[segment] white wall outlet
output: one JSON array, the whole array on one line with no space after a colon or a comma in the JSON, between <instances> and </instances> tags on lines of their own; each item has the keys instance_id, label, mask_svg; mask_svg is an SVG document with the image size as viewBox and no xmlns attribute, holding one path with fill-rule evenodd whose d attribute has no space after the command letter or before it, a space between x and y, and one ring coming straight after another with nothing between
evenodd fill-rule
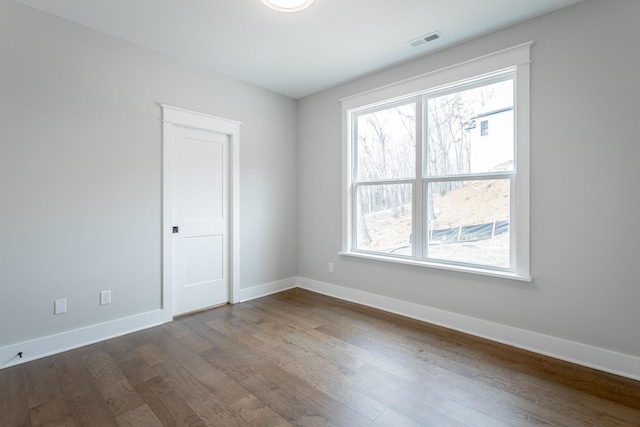
<instances>
[{"instance_id":1,"label":"white wall outlet","mask_svg":"<svg viewBox=\"0 0 640 427\"><path fill-rule=\"evenodd\" d=\"M106 305L111 303L111 292L110 290L100 291L100 305Z\"/></svg>"},{"instance_id":2,"label":"white wall outlet","mask_svg":"<svg viewBox=\"0 0 640 427\"><path fill-rule=\"evenodd\" d=\"M331 273L335 272L334 271L334 265L333 263L329 263L328 266L328 271Z\"/></svg>"},{"instance_id":3,"label":"white wall outlet","mask_svg":"<svg viewBox=\"0 0 640 427\"><path fill-rule=\"evenodd\" d=\"M58 299L54 301L54 315L57 315L66 313L67 309L67 302L66 298L64 299Z\"/></svg>"}]
</instances>

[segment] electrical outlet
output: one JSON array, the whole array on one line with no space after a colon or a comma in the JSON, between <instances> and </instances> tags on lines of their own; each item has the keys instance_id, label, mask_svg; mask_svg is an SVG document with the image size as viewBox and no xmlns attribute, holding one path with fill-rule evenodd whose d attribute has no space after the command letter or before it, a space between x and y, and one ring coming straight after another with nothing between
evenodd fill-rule
<instances>
[{"instance_id":1,"label":"electrical outlet","mask_svg":"<svg viewBox=\"0 0 640 427\"><path fill-rule=\"evenodd\" d=\"M67 309L67 302L66 298L64 299L58 299L54 301L54 315L57 315L66 313Z\"/></svg>"},{"instance_id":2,"label":"electrical outlet","mask_svg":"<svg viewBox=\"0 0 640 427\"><path fill-rule=\"evenodd\" d=\"M335 272L334 271L334 265L333 263L329 263L328 266L328 271L331 273Z\"/></svg>"},{"instance_id":3,"label":"electrical outlet","mask_svg":"<svg viewBox=\"0 0 640 427\"><path fill-rule=\"evenodd\" d=\"M100 291L100 305L106 305L111 303L111 292L110 290Z\"/></svg>"}]
</instances>

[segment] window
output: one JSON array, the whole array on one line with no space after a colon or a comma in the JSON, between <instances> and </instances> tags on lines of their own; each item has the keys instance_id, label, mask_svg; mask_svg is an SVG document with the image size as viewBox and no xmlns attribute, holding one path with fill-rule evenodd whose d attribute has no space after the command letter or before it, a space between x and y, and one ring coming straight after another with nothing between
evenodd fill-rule
<instances>
[{"instance_id":1,"label":"window","mask_svg":"<svg viewBox=\"0 0 640 427\"><path fill-rule=\"evenodd\" d=\"M343 254L529 280L529 264L528 89L528 53L529 43L453 67L343 100L345 123L345 205L343 221ZM492 122L491 138L488 132L489 115ZM419 89L404 94L408 88Z\"/></svg>"},{"instance_id":2,"label":"window","mask_svg":"<svg viewBox=\"0 0 640 427\"><path fill-rule=\"evenodd\" d=\"M481 136L488 136L489 130L489 124L488 120L485 120L481 122Z\"/></svg>"}]
</instances>

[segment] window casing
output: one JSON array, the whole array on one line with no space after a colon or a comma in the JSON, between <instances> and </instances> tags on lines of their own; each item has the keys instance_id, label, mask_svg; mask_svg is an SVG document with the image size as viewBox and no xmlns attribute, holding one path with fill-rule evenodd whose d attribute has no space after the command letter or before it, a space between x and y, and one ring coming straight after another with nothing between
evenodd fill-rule
<instances>
[{"instance_id":1,"label":"window casing","mask_svg":"<svg viewBox=\"0 0 640 427\"><path fill-rule=\"evenodd\" d=\"M340 254L526 280L530 280L529 262L529 48L529 43L343 100L344 136L344 171L343 250ZM490 120L492 129L491 136L485 133ZM488 124L476 126L479 117Z\"/></svg>"}]
</instances>

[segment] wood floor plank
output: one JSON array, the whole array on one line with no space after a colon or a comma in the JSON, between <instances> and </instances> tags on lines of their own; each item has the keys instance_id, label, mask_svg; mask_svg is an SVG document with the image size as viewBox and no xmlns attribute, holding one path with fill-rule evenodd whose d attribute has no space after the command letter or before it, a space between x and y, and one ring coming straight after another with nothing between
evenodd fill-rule
<instances>
[{"instance_id":1,"label":"wood floor plank","mask_svg":"<svg viewBox=\"0 0 640 427\"><path fill-rule=\"evenodd\" d=\"M196 415L193 411L161 377L155 377L151 379L135 386L136 390L160 422L165 426L186 426L193 427L206 426L202 419Z\"/></svg>"},{"instance_id":2,"label":"wood floor plank","mask_svg":"<svg viewBox=\"0 0 640 427\"><path fill-rule=\"evenodd\" d=\"M212 348L212 344L196 334L187 327L182 320L177 320L163 325L164 328L183 343L188 349L195 353L199 353Z\"/></svg>"},{"instance_id":3,"label":"wood floor plank","mask_svg":"<svg viewBox=\"0 0 640 427\"><path fill-rule=\"evenodd\" d=\"M277 319L279 323L295 327L302 327L312 329L324 323L325 319L314 316L313 313L307 312L302 316L300 310L294 307L288 306L286 311L281 309L287 304L276 300L266 303L263 301L254 301L255 306L255 310L260 311L262 315L270 319Z\"/></svg>"},{"instance_id":4,"label":"wood floor plank","mask_svg":"<svg viewBox=\"0 0 640 427\"><path fill-rule=\"evenodd\" d=\"M106 351L100 350L90 352L92 353L87 356L86 364L94 379L96 386L101 389L110 385L121 382L126 378L116 363Z\"/></svg>"},{"instance_id":5,"label":"wood floor plank","mask_svg":"<svg viewBox=\"0 0 640 427\"><path fill-rule=\"evenodd\" d=\"M144 382L158 375L156 373L152 368L141 356L138 356L119 362L118 366L130 383L134 385Z\"/></svg>"},{"instance_id":6,"label":"wood floor plank","mask_svg":"<svg viewBox=\"0 0 640 427\"><path fill-rule=\"evenodd\" d=\"M233 325L223 321L217 320L207 322L208 326L241 345L248 348L268 360L278 365L283 365L293 362L292 356L274 350L275 344L275 338L271 336L265 339L261 339L256 335L260 335L257 328L250 328L248 324L242 323L242 329L237 326L238 321Z\"/></svg>"},{"instance_id":7,"label":"wood floor plank","mask_svg":"<svg viewBox=\"0 0 640 427\"><path fill-rule=\"evenodd\" d=\"M105 401L109 406L113 415L117 417L144 405L145 403L136 391L133 385L125 378L120 381L107 385L100 390Z\"/></svg>"},{"instance_id":8,"label":"wood floor plank","mask_svg":"<svg viewBox=\"0 0 640 427\"><path fill-rule=\"evenodd\" d=\"M281 383L280 383L257 373L241 381L243 385L262 401L269 405L273 410L284 418L291 424L295 426L303 426L307 425L316 426L330 426L339 425L331 421L326 415L303 395L297 395L286 390Z\"/></svg>"},{"instance_id":9,"label":"wood floor plank","mask_svg":"<svg viewBox=\"0 0 640 427\"><path fill-rule=\"evenodd\" d=\"M127 336L123 336L108 340L103 342L101 348L108 353L109 353L113 360L117 363L123 362L133 358L137 357L138 355L133 348L127 339Z\"/></svg>"},{"instance_id":10,"label":"wood floor plank","mask_svg":"<svg viewBox=\"0 0 640 427\"><path fill-rule=\"evenodd\" d=\"M544 424L544 422L531 415L530 411L535 404L517 395L513 396L510 390L495 389L478 385L474 379L460 374L454 364L451 370L441 367L442 361L433 364L416 357L415 351L402 348L394 347L393 343L388 343L368 337L366 339L343 326L335 325L335 328L325 327L317 328L337 335L359 347L365 349L375 355L377 359L374 365L365 365L362 370L371 378L379 376L379 383L388 385L392 383L400 384L401 380L413 383L414 392L422 394L430 390L422 390L423 384L435 384L440 394L446 397L451 401L460 402L466 405L476 405L480 413L486 404L496 412L497 424L502 418L503 422L515 421L523 423L528 419L533 419L532 425ZM400 364L404 361L406 369L414 375L407 381L406 376L400 377L390 374L385 370L376 369L381 361L388 359ZM505 412L500 412L502 400L510 402ZM378 398L383 398L388 387L382 387ZM369 389L376 391L380 389L380 385L374 386L368 385ZM398 392L390 395L393 400L398 397ZM438 359L435 355L431 357Z\"/></svg>"},{"instance_id":11,"label":"wood floor plank","mask_svg":"<svg viewBox=\"0 0 640 427\"><path fill-rule=\"evenodd\" d=\"M172 360L157 365L153 368L160 374L162 378L171 388L193 411L206 425L243 426L249 425L242 418L237 416L236 412L227 405L204 384L191 374L188 368L182 365L176 361Z\"/></svg>"},{"instance_id":12,"label":"wood floor plank","mask_svg":"<svg viewBox=\"0 0 640 427\"><path fill-rule=\"evenodd\" d=\"M228 305L180 317L173 322L14 367L0 370L0 426L58 425L65 426L249 426L463 426L564 426L571 427L594 426L640 427L640 382L564 362L433 325L299 289L294 289L236 305Z\"/></svg>"},{"instance_id":13,"label":"wood floor plank","mask_svg":"<svg viewBox=\"0 0 640 427\"><path fill-rule=\"evenodd\" d=\"M274 411L282 415L290 422L295 425L303 420L310 423L330 424L340 425L341 419L345 424L354 426L372 424L369 420L359 415L349 408L309 385L308 383L285 371L276 365L254 354L248 352L242 347L221 335L216 338L218 345L216 349L210 350L202 354L211 364L241 384L254 395L272 407Z\"/></svg>"},{"instance_id":14,"label":"wood floor plank","mask_svg":"<svg viewBox=\"0 0 640 427\"><path fill-rule=\"evenodd\" d=\"M361 351L356 347L328 335L321 333L315 329L306 331L297 331L285 336L286 340L300 347L309 349L311 351L345 369L352 371L356 370L363 366L367 361L372 361L373 357L367 352Z\"/></svg>"},{"instance_id":15,"label":"wood floor plank","mask_svg":"<svg viewBox=\"0 0 640 427\"><path fill-rule=\"evenodd\" d=\"M477 400L485 402L490 400L485 397L478 397L471 393L454 387L443 387L442 383L424 377L419 387L414 383L380 370L373 366L367 364L357 373L368 379L369 383L360 391L378 400L397 413L419 424L432 424L459 423L463 425L488 425L497 427L514 425L523 426L544 425L542 419L531 423L529 413L511 405L502 405L498 402L491 401L492 414L487 414L478 408ZM418 410L421 408L429 408L429 410Z\"/></svg>"},{"instance_id":16,"label":"wood floor plank","mask_svg":"<svg viewBox=\"0 0 640 427\"><path fill-rule=\"evenodd\" d=\"M352 380L354 373L337 365L311 350L291 343L280 346L282 351L292 356L292 362L282 367L286 371L291 373L299 378L303 378L316 389L344 404L373 422L387 407L363 393L353 393Z\"/></svg>"},{"instance_id":17,"label":"wood floor plank","mask_svg":"<svg viewBox=\"0 0 640 427\"><path fill-rule=\"evenodd\" d=\"M199 380L208 387L212 392L214 394L229 406L233 406L237 402L250 396L250 392L243 387L237 382L233 380L223 373L212 366L212 369L208 375Z\"/></svg>"},{"instance_id":18,"label":"wood floor plank","mask_svg":"<svg viewBox=\"0 0 640 427\"><path fill-rule=\"evenodd\" d=\"M135 348L139 355L146 361L148 365L153 366L157 364L165 362L170 360L170 356L160 347L160 344L152 343L146 343Z\"/></svg>"},{"instance_id":19,"label":"wood floor plank","mask_svg":"<svg viewBox=\"0 0 640 427\"><path fill-rule=\"evenodd\" d=\"M162 349L168 357L168 361L164 363L176 361L187 369L191 375L198 379L208 375L211 371L211 366L198 354L201 352L195 352L184 345L184 342L177 338L171 335L165 337L162 343ZM211 343L206 349L212 348Z\"/></svg>"},{"instance_id":20,"label":"wood floor plank","mask_svg":"<svg viewBox=\"0 0 640 427\"><path fill-rule=\"evenodd\" d=\"M268 321L263 312L255 309L255 300L239 304L228 306L227 311L227 316L223 319L221 316L220 319L225 320L243 319L245 321L250 322L256 325L260 325Z\"/></svg>"},{"instance_id":21,"label":"wood floor plank","mask_svg":"<svg viewBox=\"0 0 640 427\"><path fill-rule=\"evenodd\" d=\"M102 425L106 426L117 425L107 404L102 397L85 363L86 349L80 349L53 356L54 363L63 391L74 421L78 425Z\"/></svg>"},{"instance_id":22,"label":"wood floor plank","mask_svg":"<svg viewBox=\"0 0 640 427\"><path fill-rule=\"evenodd\" d=\"M430 364L430 373L445 369L450 369L458 375L457 379L452 377L448 382L453 383L462 382L465 388L478 391L478 395L486 396L493 395L495 399L489 404L482 398L473 400L473 404L480 410L488 411L494 411L507 420L512 416L516 416L520 423L529 422L524 420L529 420L535 425L545 422L541 419L532 415L534 412L545 418L552 418L557 422L563 419L569 419L568 423L575 422L574 415L568 418L564 412L557 412L550 417L550 411L540 405L536 408L534 404L539 401L536 390L522 385L513 378L514 373L510 369L489 367L480 360L468 365L459 363L454 355L451 360L444 359L439 351L436 352L425 352L427 360L418 354L417 360L423 359ZM376 333L371 333L365 340L354 330L340 330L338 325L330 325L336 335L344 334L342 338L347 339L350 334L357 336L356 341L359 345L380 352L379 356L393 358L398 357L397 351L399 347L405 347L411 349L410 342L403 341L394 349L395 338L391 340L385 340ZM510 401L510 408L501 412L495 410L501 408L500 401ZM413 346L413 350L405 355L399 355L400 360L407 359L419 346ZM483 388L486 393L479 394L480 387L476 382L485 383L491 387ZM496 389L505 392L501 395L496 393ZM446 384L442 381L441 388L446 388ZM527 399L532 403L529 404L521 398ZM425 377L419 382L424 383Z\"/></svg>"},{"instance_id":23,"label":"wood floor plank","mask_svg":"<svg viewBox=\"0 0 640 427\"><path fill-rule=\"evenodd\" d=\"M536 390L538 402L556 412L571 414L573 418L586 424L596 420L599 425L621 425L640 426L640 401L635 408L622 405L614 401L567 387L563 385L547 381L545 379L527 374L519 374L519 380L528 387Z\"/></svg>"},{"instance_id":24,"label":"wood floor plank","mask_svg":"<svg viewBox=\"0 0 640 427\"><path fill-rule=\"evenodd\" d=\"M287 427L292 425L281 417L261 401L254 396L250 394L247 396L238 400L231 406L239 415L242 419L252 426Z\"/></svg>"},{"instance_id":25,"label":"wood floor plank","mask_svg":"<svg viewBox=\"0 0 640 427\"><path fill-rule=\"evenodd\" d=\"M481 368L483 372L497 362L500 366L500 370L505 369L527 372L532 369L533 375L539 375L543 372L550 374L548 380L574 389L578 388L590 394L602 393L608 398L627 406L632 406L640 401L640 396L636 381L582 367L490 341L412 319L408 319L391 313L380 313L372 308L356 305L352 307L341 305L325 304L332 299L322 295L314 296L314 301L321 301L334 312L349 316L349 323L353 316L372 316L388 321L377 325L373 332L388 331L390 336L396 336L398 327L401 327L401 336L421 342L434 344L429 348L429 353L439 354L451 360L455 360ZM592 390L588 390L594 383L599 384L602 377L607 377L607 381Z\"/></svg>"},{"instance_id":26,"label":"wood floor plank","mask_svg":"<svg viewBox=\"0 0 640 427\"><path fill-rule=\"evenodd\" d=\"M30 412L31 426L44 426L72 427L77 425L74 421L68 405L64 398L59 398L46 401L31 409Z\"/></svg>"},{"instance_id":27,"label":"wood floor plank","mask_svg":"<svg viewBox=\"0 0 640 427\"><path fill-rule=\"evenodd\" d=\"M125 413L117 417L116 420L119 426L124 427L161 427L162 423L158 419L148 405L145 404L131 411Z\"/></svg>"},{"instance_id":28,"label":"wood floor plank","mask_svg":"<svg viewBox=\"0 0 640 427\"><path fill-rule=\"evenodd\" d=\"M24 369L22 365L18 365L3 370L0 376L0 424L10 426L28 426L30 422L26 382L25 384Z\"/></svg>"},{"instance_id":29,"label":"wood floor plank","mask_svg":"<svg viewBox=\"0 0 640 427\"><path fill-rule=\"evenodd\" d=\"M393 409L387 408L376 420L376 425L385 427L389 426L398 427L422 427L423 425L415 421L401 415L394 411Z\"/></svg>"},{"instance_id":30,"label":"wood floor plank","mask_svg":"<svg viewBox=\"0 0 640 427\"><path fill-rule=\"evenodd\" d=\"M64 394L60 383L51 357L46 357L29 363L24 366L25 378L27 387L29 408L34 408L53 400L64 399Z\"/></svg>"},{"instance_id":31,"label":"wood floor plank","mask_svg":"<svg viewBox=\"0 0 640 427\"><path fill-rule=\"evenodd\" d=\"M242 345L247 346L288 372L304 380L316 389L333 398L344 403L350 408L371 420L375 419L384 411L385 407L362 394L351 394L350 377L351 372L337 365L317 352L317 346L310 346L306 348L297 345L286 339L281 339L274 337L263 338L264 341L242 339L247 337L246 333L252 331L247 327L239 331L227 322L217 321L211 321L206 324L229 338ZM267 347L257 352L256 348ZM271 343L270 347L267 343Z\"/></svg>"}]
</instances>

